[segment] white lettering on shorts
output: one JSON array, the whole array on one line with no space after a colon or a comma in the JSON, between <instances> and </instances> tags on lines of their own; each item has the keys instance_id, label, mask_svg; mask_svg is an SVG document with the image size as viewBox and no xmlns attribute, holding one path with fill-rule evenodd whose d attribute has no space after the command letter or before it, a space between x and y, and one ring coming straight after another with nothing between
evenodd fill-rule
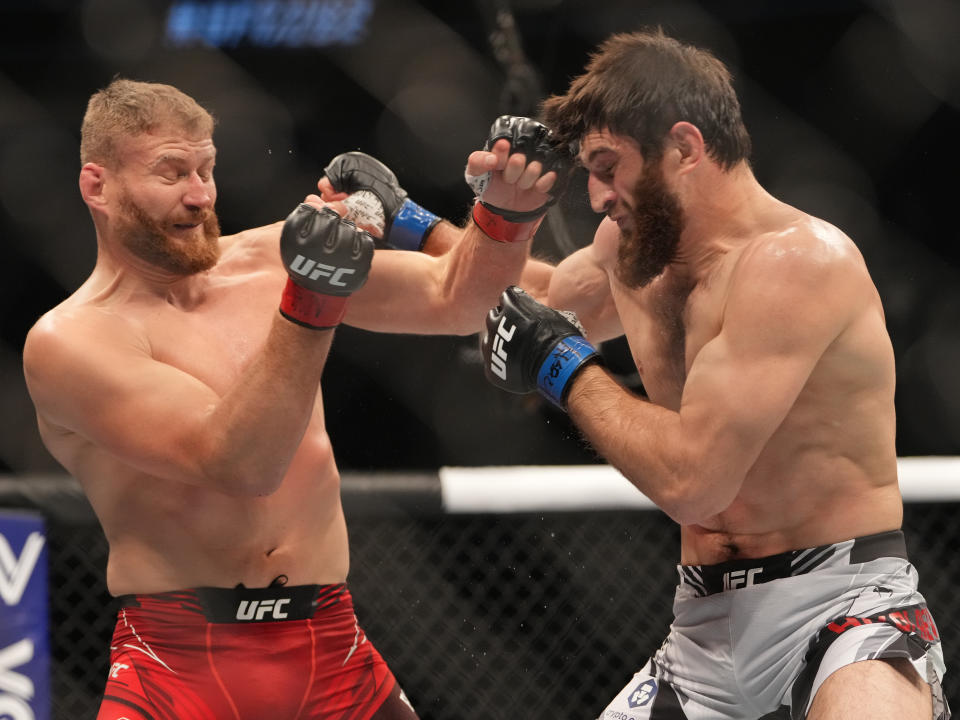
<instances>
[{"instance_id":1,"label":"white lettering on shorts","mask_svg":"<svg viewBox=\"0 0 960 720\"><path fill-rule=\"evenodd\" d=\"M763 572L763 567L758 567L745 570L736 570L724 573L722 577L723 585L724 590L732 590L741 587L749 587L757 584L755 578Z\"/></svg>"},{"instance_id":2,"label":"white lettering on shorts","mask_svg":"<svg viewBox=\"0 0 960 720\"><path fill-rule=\"evenodd\" d=\"M236 614L236 619L242 621L262 621L269 613L270 619L277 620L282 620L288 617L287 611L283 610L283 607L291 602L289 598L283 598L278 600L268 599L260 601L249 601L245 600L240 602Z\"/></svg>"}]
</instances>

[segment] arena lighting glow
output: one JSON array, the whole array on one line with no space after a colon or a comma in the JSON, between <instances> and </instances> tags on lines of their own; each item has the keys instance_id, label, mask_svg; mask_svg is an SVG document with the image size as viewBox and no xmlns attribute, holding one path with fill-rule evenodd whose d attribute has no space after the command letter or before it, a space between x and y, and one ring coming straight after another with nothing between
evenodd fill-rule
<instances>
[{"instance_id":1,"label":"arena lighting glow","mask_svg":"<svg viewBox=\"0 0 960 720\"><path fill-rule=\"evenodd\" d=\"M215 0L208 2L201 0L173 2L167 15L165 38L167 43L176 47L204 45L225 48L241 46L300 48L358 44L364 37L369 19L373 12L374 0Z\"/></svg>"}]
</instances>

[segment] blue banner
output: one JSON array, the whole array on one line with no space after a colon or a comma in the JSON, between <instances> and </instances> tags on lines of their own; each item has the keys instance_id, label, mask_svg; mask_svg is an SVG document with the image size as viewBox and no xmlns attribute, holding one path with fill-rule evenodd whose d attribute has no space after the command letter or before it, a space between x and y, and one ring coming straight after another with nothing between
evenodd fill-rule
<instances>
[{"instance_id":1,"label":"blue banner","mask_svg":"<svg viewBox=\"0 0 960 720\"><path fill-rule=\"evenodd\" d=\"M42 516L34 513L0 509L0 718L15 720L49 720L51 707L50 688L50 659L48 629L48 594L46 536Z\"/></svg>"}]
</instances>

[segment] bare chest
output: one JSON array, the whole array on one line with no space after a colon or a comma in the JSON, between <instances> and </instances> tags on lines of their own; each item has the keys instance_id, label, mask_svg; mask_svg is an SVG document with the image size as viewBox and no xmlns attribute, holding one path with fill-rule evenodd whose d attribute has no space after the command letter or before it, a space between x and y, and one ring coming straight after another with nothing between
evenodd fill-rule
<instances>
[{"instance_id":1,"label":"bare chest","mask_svg":"<svg viewBox=\"0 0 960 720\"><path fill-rule=\"evenodd\" d=\"M143 320L153 358L177 368L199 379L219 392L228 388L246 368L265 343L280 298L280 286L274 274L264 272L237 278L229 278L219 281L194 305L187 307L163 305Z\"/></svg>"},{"instance_id":2,"label":"bare chest","mask_svg":"<svg viewBox=\"0 0 960 720\"><path fill-rule=\"evenodd\" d=\"M712 298L710 290L698 286L694 287L656 283L642 290L616 293L618 309L634 361L646 394L655 403L674 410L679 409L687 374L694 359L702 347L719 333L720 325L719 303Z\"/></svg>"}]
</instances>

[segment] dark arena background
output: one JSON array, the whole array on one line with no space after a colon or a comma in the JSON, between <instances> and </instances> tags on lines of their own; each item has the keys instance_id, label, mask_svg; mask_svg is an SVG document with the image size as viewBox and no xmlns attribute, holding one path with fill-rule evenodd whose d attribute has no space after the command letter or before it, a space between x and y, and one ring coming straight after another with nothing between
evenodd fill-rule
<instances>
[{"instance_id":1,"label":"dark arena background","mask_svg":"<svg viewBox=\"0 0 960 720\"><path fill-rule=\"evenodd\" d=\"M915 480L905 511L908 544L945 643L949 702L960 708L958 521L956 456L960 454L960 263L957 224L960 111L960 5L950 0L666 1L462 0L455 2L398 0L0 0L0 398L0 513L34 515L45 524L48 604L49 655L49 718L93 718L107 672L106 652L115 608L104 586L105 542L81 493L41 445L21 370L22 341L33 322L85 280L95 259L95 232L77 188L79 128L88 96L116 75L175 84L217 115L219 214L224 234L282 219L315 185L329 159L345 150L362 149L389 164L415 201L458 223L465 218L471 195L462 178L466 156L483 142L492 119L501 114L535 114L538 103L581 71L589 50L610 33L654 25L711 49L731 67L754 144L753 167L772 194L837 225L858 242L882 297L898 363L898 450ZM539 467L538 478L556 468L605 469L561 414L536 397L514 397L488 386L480 369L477 339L377 335L342 326L325 373L324 397L329 429L342 471L352 546L351 584L361 621L394 670L424 720L594 718L660 641L669 622L678 534L658 510L613 502L596 506L589 481L581 483L580 503L482 503L452 508L440 482L449 468ZM590 241L594 224L580 176L540 230L534 252L555 261ZM0 719L35 717L27 701L43 691L17 674L23 645L6 645L0 614ZM32 550L0 535L0 612L16 593L21 562ZM626 385L638 386L623 346L615 340L601 350ZM529 493L521 472L501 496Z\"/></svg>"}]
</instances>

